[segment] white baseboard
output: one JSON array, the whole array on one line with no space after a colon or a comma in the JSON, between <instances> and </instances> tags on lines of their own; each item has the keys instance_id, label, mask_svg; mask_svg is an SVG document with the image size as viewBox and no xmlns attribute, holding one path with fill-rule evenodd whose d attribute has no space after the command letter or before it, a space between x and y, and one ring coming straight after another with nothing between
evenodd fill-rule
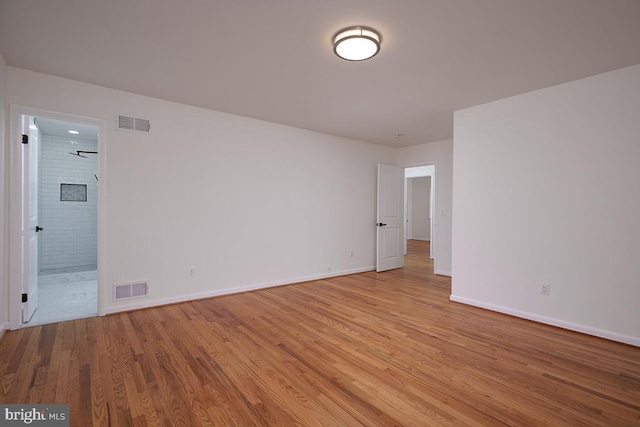
<instances>
[{"instance_id":1,"label":"white baseboard","mask_svg":"<svg viewBox=\"0 0 640 427\"><path fill-rule=\"evenodd\" d=\"M452 275L452 274L450 271L442 270L437 269L439 270L434 270L434 274L438 275L442 275L451 277Z\"/></svg>"},{"instance_id":2,"label":"white baseboard","mask_svg":"<svg viewBox=\"0 0 640 427\"><path fill-rule=\"evenodd\" d=\"M323 274L301 277L277 281L254 284L250 285L211 291L194 294L183 295L167 298L142 301L138 300L135 303L123 304L106 308L105 314L109 314L147 308L183 302L239 293L252 291L274 287L323 279L340 276L355 274L375 270L375 266L350 270L346 270Z\"/></svg>"},{"instance_id":3,"label":"white baseboard","mask_svg":"<svg viewBox=\"0 0 640 427\"><path fill-rule=\"evenodd\" d=\"M591 335L631 345L640 347L640 337L635 337L576 323L510 308L455 295L451 295L450 300L456 302L494 311L530 320L537 322Z\"/></svg>"}]
</instances>

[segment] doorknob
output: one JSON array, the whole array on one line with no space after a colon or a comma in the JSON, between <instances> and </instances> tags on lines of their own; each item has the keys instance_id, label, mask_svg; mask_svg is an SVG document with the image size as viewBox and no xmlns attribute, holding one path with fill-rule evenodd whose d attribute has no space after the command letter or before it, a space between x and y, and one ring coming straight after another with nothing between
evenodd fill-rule
<instances>
[{"instance_id":1,"label":"doorknob","mask_svg":"<svg viewBox=\"0 0 640 427\"><path fill-rule=\"evenodd\" d=\"M379 222L381 223L376 223L376 226L380 227L388 225L384 223Z\"/></svg>"},{"instance_id":2,"label":"doorknob","mask_svg":"<svg viewBox=\"0 0 640 427\"><path fill-rule=\"evenodd\" d=\"M43 227L37 226L35 228L36 233L37 232L44 230Z\"/></svg>"}]
</instances>

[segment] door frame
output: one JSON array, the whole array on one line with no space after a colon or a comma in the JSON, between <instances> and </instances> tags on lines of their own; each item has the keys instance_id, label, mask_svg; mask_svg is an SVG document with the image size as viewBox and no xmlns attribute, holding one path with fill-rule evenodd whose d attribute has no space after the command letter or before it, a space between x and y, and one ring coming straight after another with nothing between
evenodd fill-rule
<instances>
[{"instance_id":1,"label":"door frame","mask_svg":"<svg viewBox=\"0 0 640 427\"><path fill-rule=\"evenodd\" d=\"M97 282L98 290L97 295L98 315L102 316L106 314L105 299L101 297L106 271L106 195L107 171L106 167L107 131L107 124L105 120L14 104L10 104L9 138L7 142L9 146L9 302L9 315L10 329L17 329L30 324L23 324L21 314L22 306L21 299L23 274L22 269L22 223L23 217L22 194L22 150L20 124L23 115L53 119L90 125L98 127L98 191L97 224L97 264L98 271Z\"/></svg>"},{"instance_id":2,"label":"door frame","mask_svg":"<svg viewBox=\"0 0 640 427\"><path fill-rule=\"evenodd\" d=\"M430 225L431 229L430 238L430 256L433 260L434 272L437 271L437 262L438 258L437 253L437 242L438 236L437 227L438 221L437 198L437 174L438 169L437 164L435 161L406 165L403 166L405 173L405 193L404 208L406 213L408 196L406 190L408 186L407 184L407 180L413 178L407 178L406 173L406 169L429 166L433 166L433 175L419 175L422 176L431 176L430 207L432 215ZM404 239L404 254L407 255L407 236L405 232Z\"/></svg>"}]
</instances>

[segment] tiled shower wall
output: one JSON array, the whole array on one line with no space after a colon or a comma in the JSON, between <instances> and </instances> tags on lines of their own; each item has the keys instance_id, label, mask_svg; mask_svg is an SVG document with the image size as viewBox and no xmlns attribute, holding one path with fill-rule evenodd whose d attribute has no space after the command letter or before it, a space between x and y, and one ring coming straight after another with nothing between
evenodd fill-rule
<instances>
[{"instance_id":1,"label":"tiled shower wall","mask_svg":"<svg viewBox=\"0 0 640 427\"><path fill-rule=\"evenodd\" d=\"M44 228L39 237L40 250L39 254L40 274L95 270L97 266L97 207L98 181L94 175L97 175L98 156L94 154L84 154L86 158L69 154L78 151L97 151L97 141L44 135L41 139L39 205L39 216L40 226ZM61 201L61 183L70 184L87 184L87 202Z\"/></svg>"}]
</instances>

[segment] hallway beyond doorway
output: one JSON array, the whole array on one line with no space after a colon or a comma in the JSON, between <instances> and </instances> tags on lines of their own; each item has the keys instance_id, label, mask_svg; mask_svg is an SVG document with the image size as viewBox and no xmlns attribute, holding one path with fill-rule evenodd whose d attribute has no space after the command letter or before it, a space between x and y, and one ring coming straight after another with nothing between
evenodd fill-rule
<instances>
[{"instance_id":1,"label":"hallway beyond doorway","mask_svg":"<svg viewBox=\"0 0 640 427\"><path fill-rule=\"evenodd\" d=\"M407 254L405 257L405 267L415 267L419 266L423 269L426 269L427 274L433 274L434 268L434 260L430 258L431 241L415 240L407 240Z\"/></svg>"}]
</instances>

